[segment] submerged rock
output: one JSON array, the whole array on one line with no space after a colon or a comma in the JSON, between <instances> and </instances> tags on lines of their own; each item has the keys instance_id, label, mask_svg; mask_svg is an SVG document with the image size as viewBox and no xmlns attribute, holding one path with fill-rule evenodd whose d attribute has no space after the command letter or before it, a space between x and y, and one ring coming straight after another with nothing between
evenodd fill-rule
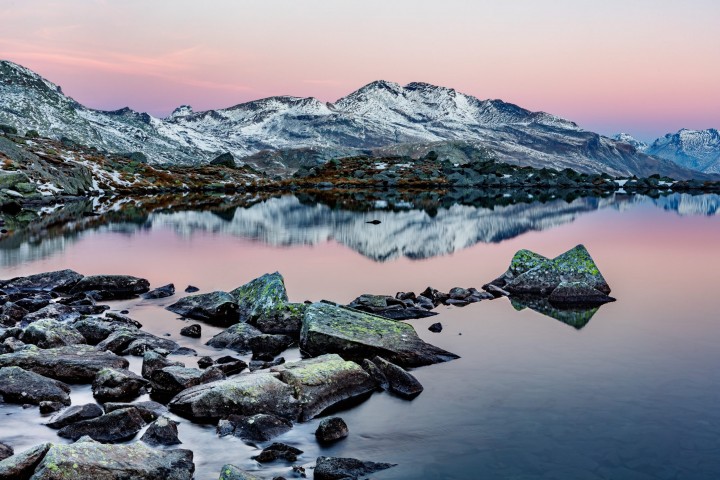
<instances>
[{"instance_id":1,"label":"submerged rock","mask_svg":"<svg viewBox=\"0 0 720 480\"><path fill-rule=\"evenodd\" d=\"M31 448L0 461L0 480L19 480L30 479L33 474L37 467L46 455L52 446L52 443L44 443Z\"/></svg>"},{"instance_id":2,"label":"submerged rock","mask_svg":"<svg viewBox=\"0 0 720 480\"><path fill-rule=\"evenodd\" d=\"M84 436L88 436L94 440L106 443L119 442L125 441L134 437L146 424L139 411L131 405L130 407L113 411L104 415L94 418L80 421L73 423L61 428L58 432L59 436L73 440L77 440Z\"/></svg>"},{"instance_id":3,"label":"submerged rock","mask_svg":"<svg viewBox=\"0 0 720 480\"><path fill-rule=\"evenodd\" d=\"M280 380L294 387L295 394L301 405L300 421L306 421L313 418L329 407L341 402L370 393L375 389L375 384L368 373L363 370L359 365L351 361L345 361L337 354L327 354L314 358L285 364L274 369L280 373Z\"/></svg>"},{"instance_id":4,"label":"submerged rock","mask_svg":"<svg viewBox=\"0 0 720 480\"><path fill-rule=\"evenodd\" d=\"M51 428L58 429L83 420L87 420L99 417L104 413L102 409L99 405L94 403L90 404L71 406L52 418L46 425Z\"/></svg>"},{"instance_id":5,"label":"submerged rock","mask_svg":"<svg viewBox=\"0 0 720 480\"><path fill-rule=\"evenodd\" d=\"M98 292L99 300L105 300L126 299L135 297L149 291L149 282L145 279L124 275L95 275L85 277L73 286L69 293L93 291Z\"/></svg>"},{"instance_id":6,"label":"submerged rock","mask_svg":"<svg viewBox=\"0 0 720 480\"><path fill-rule=\"evenodd\" d=\"M230 292L230 295L235 298L239 306L240 320L252 323L260 317L270 313L277 307L284 305L288 303L288 298L283 278L280 273L276 272L271 274L265 274Z\"/></svg>"},{"instance_id":7,"label":"submerged rock","mask_svg":"<svg viewBox=\"0 0 720 480\"><path fill-rule=\"evenodd\" d=\"M384 463L379 463L363 461L351 458L326 457L322 456L317 458L314 476L315 480L348 480L353 479L393 467L396 464Z\"/></svg>"},{"instance_id":8,"label":"submerged rock","mask_svg":"<svg viewBox=\"0 0 720 480\"><path fill-rule=\"evenodd\" d=\"M437 313L429 311L428 309L415 305L408 295L403 295L407 298L400 299L393 296L364 294L352 301L348 307L363 311L372 313L387 318L397 320L404 320L422 318L437 315Z\"/></svg>"},{"instance_id":9,"label":"submerged rock","mask_svg":"<svg viewBox=\"0 0 720 480\"><path fill-rule=\"evenodd\" d=\"M324 443L330 443L345 438L349 435L349 430L347 425L341 417L331 417L322 420L319 425L315 433L315 435L319 442Z\"/></svg>"},{"instance_id":10,"label":"submerged rock","mask_svg":"<svg viewBox=\"0 0 720 480\"><path fill-rule=\"evenodd\" d=\"M169 297L175 295L175 287L172 283L157 288L150 291L141 295L143 299L157 299Z\"/></svg>"},{"instance_id":11,"label":"submerged rock","mask_svg":"<svg viewBox=\"0 0 720 480\"><path fill-rule=\"evenodd\" d=\"M0 281L0 288L8 293L15 292L31 292L46 291L67 292L81 280L84 276L72 270L67 269L63 270L43 273L22 277L18 277L8 280Z\"/></svg>"},{"instance_id":12,"label":"submerged rock","mask_svg":"<svg viewBox=\"0 0 720 480\"><path fill-rule=\"evenodd\" d=\"M375 357L372 361L383 374L387 380L389 390L402 398L411 399L416 397L423 391L423 387L419 381L412 375L400 367L391 363L380 357Z\"/></svg>"},{"instance_id":13,"label":"submerged rock","mask_svg":"<svg viewBox=\"0 0 720 480\"><path fill-rule=\"evenodd\" d=\"M242 470L236 466L229 464L225 464L222 468L220 473L219 480L263 480L258 477Z\"/></svg>"},{"instance_id":14,"label":"submerged rock","mask_svg":"<svg viewBox=\"0 0 720 480\"><path fill-rule=\"evenodd\" d=\"M233 350L240 353L247 353L251 351L250 340L255 337L262 335L260 331L251 325L244 323L237 323L211 338L206 344L215 348L225 348Z\"/></svg>"},{"instance_id":15,"label":"submerged rock","mask_svg":"<svg viewBox=\"0 0 720 480\"><path fill-rule=\"evenodd\" d=\"M314 303L308 307L303 320L300 343L301 351L310 356L315 356L327 353L337 353L347 359L360 361L365 358L380 356L404 367L414 367L449 361L460 357L437 347L426 343L418 337L413 327L404 323L390 320L370 314L325 303Z\"/></svg>"},{"instance_id":16,"label":"submerged rock","mask_svg":"<svg viewBox=\"0 0 720 480\"><path fill-rule=\"evenodd\" d=\"M151 446L157 446L161 445L166 446L176 445L182 443L178 436L178 431L177 427L179 423L164 416L161 416L150 425L141 438L142 441Z\"/></svg>"},{"instance_id":17,"label":"submerged rock","mask_svg":"<svg viewBox=\"0 0 720 480\"><path fill-rule=\"evenodd\" d=\"M0 397L5 402L10 403L38 405L43 401L48 401L59 402L65 405L70 405L70 387L61 382L15 366L0 368Z\"/></svg>"},{"instance_id":18,"label":"submerged rock","mask_svg":"<svg viewBox=\"0 0 720 480\"><path fill-rule=\"evenodd\" d=\"M83 345L70 346L43 350L33 346L24 350L0 356L0 367L17 366L29 371L51 378L72 383L90 383L99 371L105 368L127 368L129 364L127 360L112 353L97 350L91 346Z\"/></svg>"},{"instance_id":19,"label":"submerged rock","mask_svg":"<svg viewBox=\"0 0 720 480\"><path fill-rule=\"evenodd\" d=\"M175 413L197 419L220 419L233 414L250 416L261 413L267 413L290 419L295 419L299 416L300 406L294 396L295 390L292 386L279 380L274 375L267 373L252 373L189 388L181 392L171 400L168 406Z\"/></svg>"},{"instance_id":20,"label":"submerged rock","mask_svg":"<svg viewBox=\"0 0 720 480\"><path fill-rule=\"evenodd\" d=\"M106 445L90 440L86 440L67 445L53 445L35 471L33 480L83 479L124 480L192 480L195 468L193 462L193 453L189 450L178 449L164 450L153 449L140 442L124 445Z\"/></svg>"},{"instance_id":21,"label":"submerged rock","mask_svg":"<svg viewBox=\"0 0 720 480\"><path fill-rule=\"evenodd\" d=\"M281 459L290 462L294 462L298 459L296 458L304 452L301 450L286 444L276 442L263 449L259 455L252 457L255 460L261 463L266 463Z\"/></svg>"},{"instance_id":22,"label":"submerged rock","mask_svg":"<svg viewBox=\"0 0 720 480\"><path fill-rule=\"evenodd\" d=\"M135 398L140 395L149 384L147 380L130 371L123 369L106 368L99 371L92 384L92 389L94 397L100 401L117 400L127 400Z\"/></svg>"},{"instance_id":23,"label":"submerged rock","mask_svg":"<svg viewBox=\"0 0 720 480\"><path fill-rule=\"evenodd\" d=\"M268 441L277 436L284 434L292 428L292 423L286 419L270 414L258 414L250 416L231 415L226 419L221 420L218 424L217 430L220 436L233 435L246 441L257 442L261 442Z\"/></svg>"},{"instance_id":24,"label":"submerged rock","mask_svg":"<svg viewBox=\"0 0 720 480\"><path fill-rule=\"evenodd\" d=\"M217 291L209 293L188 296L165 308L181 316L223 325L228 325L238 321L238 304L232 295L225 292Z\"/></svg>"}]
</instances>

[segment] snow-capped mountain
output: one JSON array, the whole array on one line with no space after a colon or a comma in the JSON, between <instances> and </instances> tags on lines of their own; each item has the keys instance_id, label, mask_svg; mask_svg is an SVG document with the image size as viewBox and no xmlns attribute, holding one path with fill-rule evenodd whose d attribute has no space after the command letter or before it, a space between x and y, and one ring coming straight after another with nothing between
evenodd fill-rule
<instances>
[{"instance_id":1,"label":"snow-capped mountain","mask_svg":"<svg viewBox=\"0 0 720 480\"><path fill-rule=\"evenodd\" d=\"M667 135L654 141L645 151L649 154L670 160L684 167L707 173L720 173L720 134L717 129L697 130L682 129L676 133Z\"/></svg>"},{"instance_id":2,"label":"snow-capped mountain","mask_svg":"<svg viewBox=\"0 0 720 480\"><path fill-rule=\"evenodd\" d=\"M618 142L626 143L634 147L641 152L645 152L649 146L646 142L641 141L635 138L631 135L626 133L620 133L613 136L612 139Z\"/></svg>"},{"instance_id":3,"label":"snow-capped mountain","mask_svg":"<svg viewBox=\"0 0 720 480\"><path fill-rule=\"evenodd\" d=\"M284 150L288 155L269 155L275 165L290 167L283 161L287 156L296 157L295 149L310 150L321 159L339 152L370 150L393 145L435 144L447 141L477 143L494 151L499 160L538 167L571 168L579 171L642 176L659 173L677 178L688 178L695 174L670 162L645 155L623 143L581 129L573 122L542 112L533 112L499 100L480 100L452 89L421 83L411 83L405 86L385 81L373 82L334 103L324 103L314 98L274 97L249 102L225 109L195 112L187 105L180 107L167 118L161 119L126 108L111 112L94 110L83 106L63 94L60 88L31 71L12 62L2 61L0 65L0 123L12 124L21 131L35 129L42 135L57 137L65 136L84 144L113 152L141 151L152 161L190 164L207 161L219 153L228 151L251 162L269 156L257 152ZM253 164L261 169L266 166L259 161Z\"/></svg>"}]
</instances>

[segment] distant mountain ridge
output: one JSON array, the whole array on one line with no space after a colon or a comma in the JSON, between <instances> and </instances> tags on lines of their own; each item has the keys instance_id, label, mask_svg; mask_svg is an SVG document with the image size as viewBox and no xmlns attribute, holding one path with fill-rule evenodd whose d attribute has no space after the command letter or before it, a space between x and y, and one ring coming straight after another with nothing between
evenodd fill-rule
<instances>
[{"instance_id":1,"label":"distant mountain ridge","mask_svg":"<svg viewBox=\"0 0 720 480\"><path fill-rule=\"evenodd\" d=\"M59 87L26 68L3 60L0 64L0 122L14 125L21 131L33 129L44 135L57 138L62 136L99 149L114 152L141 151L156 163L198 164L210 160L217 154L228 151L261 169L292 170L293 161L302 162L307 154L320 163L331 157L375 150L427 151L422 145L437 147L444 142L461 143L492 149L500 161L537 167L570 168L583 172L602 172L617 176L630 175L646 176L656 173L682 179L696 174L668 161L656 159L620 142L581 129L575 123L544 112L533 112L499 100L480 100L452 89L416 82L403 86L387 81L372 82L334 103L326 103L313 98L278 96L248 102L224 109L195 112L187 105L180 107L164 120L126 108L114 111L101 111L88 108L63 94Z\"/></svg>"}]
</instances>

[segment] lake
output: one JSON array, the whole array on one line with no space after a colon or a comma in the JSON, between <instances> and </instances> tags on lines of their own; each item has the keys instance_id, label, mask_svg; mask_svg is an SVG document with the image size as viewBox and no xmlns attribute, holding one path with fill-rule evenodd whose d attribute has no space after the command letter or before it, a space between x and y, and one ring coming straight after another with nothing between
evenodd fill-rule
<instances>
[{"instance_id":1,"label":"lake","mask_svg":"<svg viewBox=\"0 0 720 480\"><path fill-rule=\"evenodd\" d=\"M720 479L720 321L717 304L720 281L720 195L673 195L658 198L618 195L606 197L489 205L446 201L375 200L360 207L312 198L281 196L220 208L160 209L122 216L122 204L101 219L89 215L0 241L0 279L69 267L83 274L129 274L149 279L153 288L173 281L179 293L170 299L109 302L113 310L126 309L153 334L165 335L201 354L220 354L203 343L222 329L204 324L201 340L178 335L186 321L163 309L191 283L205 292L232 289L262 274L277 271L283 274L291 301L326 299L346 303L363 293L388 294L432 288L480 287L505 271L515 251L526 248L552 258L580 243L586 246L618 299L576 322L566 322L501 298L459 307L439 307L436 317L408 321L424 340L461 356L458 360L412 370L426 390L411 402L378 391L363 403L338 413L349 424L350 437L329 447L320 447L313 436L320 419L301 424L274 440L289 443L305 451L297 463L310 468L320 454L399 464L372 476L379 479ZM213 427L179 419L182 447L194 450L197 480L217 479L222 465L229 462L264 477L293 476L284 461L261 466L249 458L261 449L233 437L218 438ZM0 439L19 451L44 441L63 442L34 408L25 410L16 405L0 405ZM73 405L94 401L89 386L73 387ZM301 358L297 348L284 353L288 361ZM141 359L130 357L132 370L139 372ZM428 326L439 321L443 332L431 333ZM196 357L177 357L193 367Z\"/></svg>"}]
</instances>

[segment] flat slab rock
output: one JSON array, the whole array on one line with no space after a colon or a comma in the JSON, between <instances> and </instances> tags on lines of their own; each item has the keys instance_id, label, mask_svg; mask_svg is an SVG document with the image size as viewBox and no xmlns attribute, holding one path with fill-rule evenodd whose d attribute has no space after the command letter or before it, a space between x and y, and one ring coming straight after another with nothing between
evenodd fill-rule
<instances>
[{"instance_id":1,"label":"flat slab rock","mask_svg":"<svg viewBox=\"0 0 720 480\"><path fill-rule=\"evenodd\" d=\"M109 352L99 351L93 347L85 345L76 345L44 350L33 346L21 351L0 355L0 367L17 366L44 376L71 383L91 383L99 371L105 368L114 368L127 369L129 362L125 359Z\"/></svg>"},{"instance_id":2,"label":"flat slab rock","mask_svg":"<svg viewBox=\"0 0 720 480\"><path fill-rule=\"evenodd\" d=\"M222 325L228 325L237 322L239 318L238 311L238 304L233 296L225 292L219 291L209 293L187 296L168 306L166 309L184 317Z\"/></svg>"},{"instance_id":3,"label":"flat slab rock","mask_svg":"<svg viewBox=\"0 0 720 480\"><path fill-rule=\"evenodd\" d=\"M8 280L0 281L0 289L9 292L31 292L46 291L67 292L84 277L80 274L72 270L67 269L63 270L36 274L24 277L18 277Z\"/></svg>"},{"instance_id":4,"label":"flat slab rock","mask_svg":"<svg viewBox=\"0 0 720 480\"><path fill-rule=\"evenodd\" d=\"M69 445L53 445L38 466L32 480L82 479L123 480L129 479L138 480L192 480L194 471L193 454L190 450L180 449L161 450L151 448L139 442L123 445L106 445L90 440L83 440Z\"/></svg>"},{"instance_id":5,"label":"flat slab rock","mask_svg":"<svg viewBox=\"0 0 720 480\"><path fill-rule=\"evenodd\" d=\"M320 302L309 305L304 315L300 341L301 351L310 356L316 356L328 353L336 353L347 359L359 361L363 359L378 356L403 367L415 367L443 362L459 358L454 354L425 342L419 337L411 325L362 312L327 303Z\"/></svg>"},{"instance_id":6,"label":"flat slab rock","mask_svg":"<svg viewBox=\"0 0 720 480\"><path fill-rule=\"evenodd\" d=\"M107 443L125 441L132 438L147 424L137 408L130 406L127 408L116 410L101 416L87 420L83 420L70 424L62 428L58 432L58 436L73 440L77 440L87 435L94 440Z\"/></svg>"},{"instance_id":7,"label":"flat slab rock","mask_svg":"<svg viewBox=\"0 0 720 480\"><path fill-rule=\"evenodd\" d=\"M42 401L53 401L62 403L64 405L70 405L70 387L64 383L15 366L0 368L0 396L8 403L28 404L37 405Z\"/></svg>"},{"instance_id":8,"label":"flat slab rock","mask_svg":"<svg viewBox=\"0 0 720 480\"><path fill-rule=\"evenodd\" d=\"M148 280L136 277L125 275L96 275L84 277L72 287L69 293L75 293L91 291L97 291L101 300L124 299L132 298L149 291L149 284Z\"/></svg>"},{"instance_id":9,"label":"flat slab rock","mask_svg":"<svg viewBox=\"0 0 720 480\"><path fill-rule=\"evenodd\" d=\"M345 480L354 479L393 467L396 464L363 461L351 458L326 457L322 456L317 458L316 465L314 472L314 478L317 480Z\"/></svg>"},{"instance_id":10,"label":"flat slab rock","mask_svg":"<svg viewBox=\"0 0 720 480\"><path fill-rule=\"evenodd\" d=\"M43 459L52 446L50 443L44 443L33 447L22 452L16 454L0 462L0 480L17 480L30 478L37 466Z\"/></svg>"}]
</instances>

